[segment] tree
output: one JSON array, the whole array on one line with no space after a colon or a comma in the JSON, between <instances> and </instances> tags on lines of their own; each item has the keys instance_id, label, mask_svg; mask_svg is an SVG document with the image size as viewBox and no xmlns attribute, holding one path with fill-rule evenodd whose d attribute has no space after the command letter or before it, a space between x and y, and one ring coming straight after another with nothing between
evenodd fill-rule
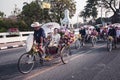
<instances>
[{"instance_id":1,"label":"tree","mask_svg":"<svg viewBox=\"0 0 120 80\"><path fill-rule=\"evenodd\" d=\"M92 17L94 20L96 18L98 13L97 14L97 9L96 4L97 6L97 0L87 0L87 4L84 8L84 10L80 12L80 17L82 17L86 19L87 18Z\"/></svg>"},{"instance_id":2,"label":"tree","mask_svg":"<svg viewBox=\"0 0 120 80\"><path fill-rule=\"evenodd\" d=\"M88 16L89 18L89 13L87 11L83 10L82 12L81 10L80 17L83 17L83 21L86 22L88 20L86 20Z\"/></svg>"},{"instance_id":3,"label":"tree","mask_svg":"<svg viewBox=\"0 0 120 80\"><path fill-rule=\"evenodd\" d=\"M112 18L112 22L115 23L116 22L120 22L120 14L119 16L120 10L120 4L119 0L87 0L87 5L85 7L84 11L88 13L86 15L94 17L93 18L97 17L97 8L103 6L104 8L112 10L114 14ZM119 2L119 8L117 7L118 5ZM84 15L83 14L83 16L84 16Z\"/></svg>"},{"instance_id":4,"label":"tree","mask_svg":"<svg viewBox=\"0 0 120 80\"><path fill-rule=\"evenodd\" d=\"M42 9L36 1L34 1L29 4L25 2L24 5L22 9L22 11L20 15L18 15L18 19L21 20L25 21L25 22L29 27L31 23L35 21L42 22L42 17L43 19L42 14Z\"/></svg>"},{"instance_id":5,"label":"tree","mask_svg":"<svg viewBox=\"0 0 120 80\"><path fill-rule=\"evenodd\" d=\"M116 13L118 2L120 0L98 0L98 3L101 3L98 5L103 5L105 7L103 8L110 9L115 13Z\"/></svg>"},{"instance_id":6,"label":"tree","mask_svg":"<svg viewBox=\"0 0 120 80\"><path fill-rule=\"evenodd\" d=\"M20 14L21 13L19 8L18 8L16 4L15 3L13 11L11 11L12 15L16 16Z\"/></svg>"},{"instance_id":7,"label":"tree","mask_svg":"<svg viewBox=\"0 0 120 80\"><path fill-rule=\"evenodd\" d=\"M3 18L5 16L7 15L3 14L5 13L0 11L0 17Z\"/></svg>"},{"instance_id":8,"label":"tree","mask_svg":"<svg viewBox=\"0 0 120 80\"><path fill-rule=\"evenodd\" d=\"M60 19L64 17L64 11L66 8L69 9L70 13L70 17L72 17L74 15L76 8L75 1L73 0L54 0L54 2L49 2L51 3L51 7L50 9L46 8L42 8L41 4L39 4L44 2L44 1L39 3L39 2L40 1L37 0L33 1L29 4L25 2L23 8L22 7L22 11L21 13L18 17L19 20L23 20L29 27L31 23L35 21L37 21L41 23L46 22L50 22L54 21L60 23Z\"/></svg>"},{"instance_id":9,"label":"tree","mask_svg":"<svg viewBox=\"0 0 120 80\"><path fill-rule=\"evenodd\" d=\"M113 12L114 13L112 17L112 23L120 22L120 2L119 0L104 0L100 1L104 4L101 4L107 9L111 9ZM118 6L119 4L119 7L116 6Z\"/></svg>"}]
</instances>

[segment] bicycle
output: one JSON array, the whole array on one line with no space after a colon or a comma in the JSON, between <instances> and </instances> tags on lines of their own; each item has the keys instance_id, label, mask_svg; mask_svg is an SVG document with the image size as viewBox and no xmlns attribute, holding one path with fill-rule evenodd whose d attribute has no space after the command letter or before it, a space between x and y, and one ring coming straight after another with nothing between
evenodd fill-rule
<instances>
[{"instance_id":1,"label":"bicycle","mask_svg":"<svg viewBox=\"0 0 120 80\"><path fill-rule=\"evenodd\" d=\"M85 37L80 35L78 39L80 44L80 47L83 47L84 45Z\"/></svg>"},{"instance_id":2,"label":"bicycle","mask_svg":"<svg viewBox=\"0 0 120 80\"><path fill-rule=\"evenodd\" d=\"M33 45L31 50L30 51L23 54L22 54L18 60L18 62L17 66L19 71L24 74L29 73L31 72L34 67L36 59L36 56L38 56L39 52L38 47L35 45ZM61 44L61 50L59 47L55 54L52 54L52 53L53 52L48 52L51 53L50 57L51 55L52 59L51 60L56 59L54 58L59 58L63 64L66 64L69 59L70 54L69 53L70 49L69 51L70 48L65 44ZM50 61L50 60L46 60L45 57L43 59L43 54L41 51L40 53L42 56L41 58L40 56L40 63L43 64L45 60L46 61Z\"/></svg>"},{"instance_id":3,"label":"bicycle","mask_svg":"<svg viewBox=\"0 0 120 80\"><path fill-rule=\"evenodd\" d=\"M106 41L107 39L107 33L103 33L103 40Z\"/></svg>"},{"instance_id":4,"label":"bicycle","mask_svg":"<svg viewBox=\"0 0 120 80\"><path fill-rule=\"evenodd\" d=\"M75 49L79 49L81 45L80 42L79 38L80 40L80 35L78 34L79 35L75 35L74 45L75 43Z\"/></svg>"}]
</instances>

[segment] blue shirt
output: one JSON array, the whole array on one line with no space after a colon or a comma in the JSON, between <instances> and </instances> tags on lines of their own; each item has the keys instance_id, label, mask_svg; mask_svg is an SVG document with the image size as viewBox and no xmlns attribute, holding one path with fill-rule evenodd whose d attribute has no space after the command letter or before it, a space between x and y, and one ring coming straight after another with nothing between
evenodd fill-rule
<instances>
[{"instance_id":1,"label":"blue shirt","mask_svg":"<svg viewBox=\"0 0 120 80\"><path fill-rule=\"evenodd\" d=\"M34 39L37 43L41 43L40 40L41 37L45 38L45 32L43 28L38 29L40 30L35 30L34 33Z\"/></svg>"}]
</instances>

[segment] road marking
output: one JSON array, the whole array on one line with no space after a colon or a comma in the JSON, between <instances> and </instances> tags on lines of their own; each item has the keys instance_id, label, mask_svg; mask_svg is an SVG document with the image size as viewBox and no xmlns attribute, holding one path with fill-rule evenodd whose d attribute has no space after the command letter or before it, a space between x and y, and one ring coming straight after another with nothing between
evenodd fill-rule
<instances>
[{"instance_id":1,"label":"road marking","mask_svg":"<svg viewBox=\"0 0 120 80\"><path fill-rule=\"evenodd\" d=\"M13 47L18 47L20 45L13 45Z\"/></svg>"},{"instance_id":2,"label":"road marking","mask_svg":"<svg viewBox=\"0 0 120 80\"><path fill-rule=\"evenodd\" d=\"M94 49L104 47L107 45L100 45L102 46L98 45L100 46L95 46L93 47Z\"/></svg>"},{"instance_id":3,"label":"road marking","mask_svg":"<svg viewBox=\"0 0 120 80\"><path fill-rule=\"evenodd\" d=\"M57 64L56 65L49 68L44 69L44 70L31 75L25 78L24 80L29 80L43 73L51 70L61 65L61 63ZM70 59L70 61L74 60L80 57L81 56L82 56L91 52L96 49L91 49L93 50L90 50L86 52L85 53L80 55L76 55L76 56ZM103 45L98 48L105 46L106 45ZM84 52L84 51L83 50L83 52ZM80 53L81 53L81 52L80 51Z\"/></svg>"},{"instance_id":4,"label":"road marking","mask_svg":"<svg viewBox=\"0 0 120 80\"><path fill-rule=\"evenodd\" d=\"M7 49L7 47L1 47L1 49Z\"/></svg>"},{"instance_id":5,"label":"road marking","mask_svg":"<svg viewBox=\"0 0 120 80\"><path fill-rule=\"evenodd\" d=\"M81 56L85 55L83 54L79 55L77 55L70 59L70 61L74 60L80 57Z\"/></svg>"}]
</instances>

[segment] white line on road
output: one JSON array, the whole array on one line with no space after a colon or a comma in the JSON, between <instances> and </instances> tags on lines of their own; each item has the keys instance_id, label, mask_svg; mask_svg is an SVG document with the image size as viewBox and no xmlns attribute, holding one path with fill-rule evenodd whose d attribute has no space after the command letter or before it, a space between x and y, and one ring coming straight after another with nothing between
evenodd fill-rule
<instances>
[{"instance_id":1,"label":"white line on road","mask_svg":"<svg viewBox=\"0 0 120 80\"><path fill-rule=\"evenodd\" d=\"M7 47L1 47L1 49L7 49Z\"/></svg>"}]
</instances>

